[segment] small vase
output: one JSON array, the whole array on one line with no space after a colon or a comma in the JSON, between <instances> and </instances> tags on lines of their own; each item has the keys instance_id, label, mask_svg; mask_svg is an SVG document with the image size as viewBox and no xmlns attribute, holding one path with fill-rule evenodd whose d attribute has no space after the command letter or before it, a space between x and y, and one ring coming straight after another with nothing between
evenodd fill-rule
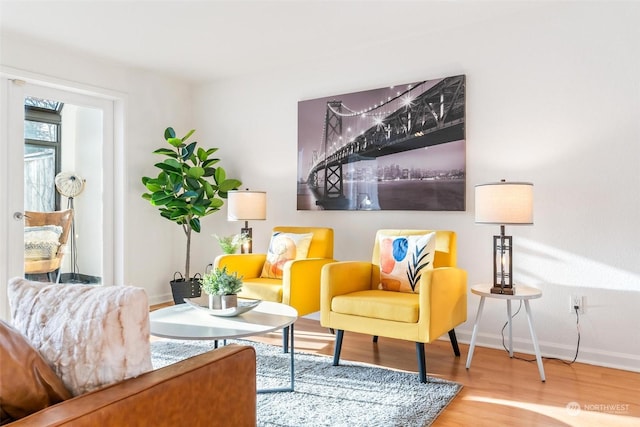
<instances>
[{"instance_id":1,"label":"small vase","mask_svg":"<svg viewBox=\"0 0 640 427\"><path fill-rule=\"evenodd\" d=\"M222 309L234 308L238 306L237 299L237 295L235 294L233 295L225 295L221 296L222 302Z\"/></svg>"},{"instance_id":2,"label":"small vase","mask_svg":"<svg viewBox=\"0 0 640 427\"><path fill-rule=\"evenodd\" d=\"M220 295L215 295L217 294L211 295L212 294L208 295L209 299L209 309L216 310L218 310L222 308L221 297Z\"/></svg>"}]
</instances>

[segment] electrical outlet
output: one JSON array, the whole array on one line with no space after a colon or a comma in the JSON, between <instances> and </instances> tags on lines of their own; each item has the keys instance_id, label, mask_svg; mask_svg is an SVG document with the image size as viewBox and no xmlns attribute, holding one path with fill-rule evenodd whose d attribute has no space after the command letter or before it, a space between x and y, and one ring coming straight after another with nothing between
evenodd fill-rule
<instances>
[{"instance_id":1,"label":"electrical outlet","mask_svg":"<svg viewBox=\"0 0 640 427\"><path fill-rule=\"evenodd\" d=\"M574 295L570 296L570 310L569 308L570 313L575 313L576 308L574 307L578 307L578 312L581 314L585 313L584 312L584 297L582 296L581 296Z\"/></svg>"}]
</instances>

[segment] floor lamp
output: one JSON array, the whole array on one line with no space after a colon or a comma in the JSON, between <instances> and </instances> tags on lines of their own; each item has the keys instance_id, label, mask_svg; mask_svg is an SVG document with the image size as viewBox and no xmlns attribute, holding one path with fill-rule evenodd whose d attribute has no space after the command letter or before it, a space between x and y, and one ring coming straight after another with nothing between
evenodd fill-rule
<instances>
[{"instance_id":1,"label":"floor lamp","mask_svg":"<svg viewBox=\"0 0 640 427\"><path fill-rule=\"evenodd\" d=\"M248 189L243 191L240 190L228 192L228 221L245 221L245 226L240 230L243 236L248 238L246 242L241 245L241 253L252 253L252 230L248 225L248 220L266 220L266 192L262 191L249 191Z\"/></svg>"},{"instance_id":2,"label":"floor lamp","mask_svg":"<svg viewBox=\"0 0 640 427\"><path fill-rule=\"evenodd\" d=\"M533 225L533 184L524 182L508 182L502 180L498 182L476 185L475 190L475 223L500 225L500 235L493 236L493 285L490 293L514 295L515 290L512 278L512 236L505 236L505 225Z\"/></svg>"}]
</instances>

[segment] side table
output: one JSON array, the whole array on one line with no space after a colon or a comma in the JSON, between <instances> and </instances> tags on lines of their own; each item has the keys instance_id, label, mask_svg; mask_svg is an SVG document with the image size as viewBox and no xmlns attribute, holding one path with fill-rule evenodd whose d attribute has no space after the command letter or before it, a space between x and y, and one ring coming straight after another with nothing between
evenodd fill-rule
<instances>
[{"instance_id":1,"label":"side table","mask_svg":"<svg viewBox=\"0 0 640 427\"><path fill-rule=\"evenodd\" d=\"M509 356L513 357L512 317L512 311L511 302L514 300L520 300L524 302L531 336L533 344L539 371L542 382L546 380L541 356L539 347L534 328L529 300L540 298L542 294L541 290L534 288L521 285L516 286L516 290L514 295L498 294L492 294L491 289L492 285L486 284L472 286L471 292L481 297L473 329L471 341L466 364L466 369L470 368L476 341L479 323L481 318L486 297L487 298L504 299L507 303Z\"/></svg>"}]
</instances>

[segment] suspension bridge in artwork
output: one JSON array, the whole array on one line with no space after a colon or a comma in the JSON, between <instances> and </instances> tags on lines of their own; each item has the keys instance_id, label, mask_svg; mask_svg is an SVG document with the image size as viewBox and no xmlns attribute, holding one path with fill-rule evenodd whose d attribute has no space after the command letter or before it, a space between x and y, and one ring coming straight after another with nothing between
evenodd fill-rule
<instances>
[{"instance_id":1,"label":"suspension bridge in artwork","mask_svg":"<svg viewBox=\"0 0 640 427\"><path fill-rule=\"evenodd\" d=\"M465 135L465 75L443 78L435 84L431 81L423 81L406 88L372 106L362 110L353 109L339 100L327 101L321 146L320 150L314 151L307 179L307 184L316 198L316 204L329 209L343 209L348 202L345 198L343 167L349 163L374 159L387 155L464 139Z\"/></svg>"}]
</instances>

